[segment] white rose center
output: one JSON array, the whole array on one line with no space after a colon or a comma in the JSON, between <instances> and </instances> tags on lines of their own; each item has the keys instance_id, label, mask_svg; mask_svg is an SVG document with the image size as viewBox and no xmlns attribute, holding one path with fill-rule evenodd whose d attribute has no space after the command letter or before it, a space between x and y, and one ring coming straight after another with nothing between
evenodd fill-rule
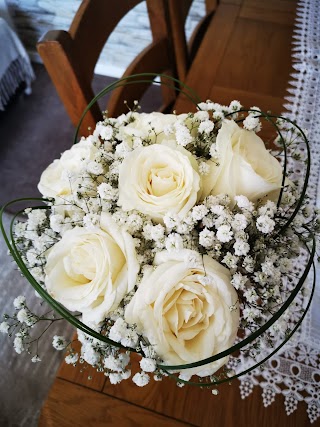
<instances>
[{"instance_id":1,"label":"white rose center","mask_svg":"<svg viewBox=\"0 0 320 427\"><path fill-rule=\"evenodd\" d=\"M208 328L208 303L203 294L203 285L195 281L189 286L184 283L180 283L173 292L169 293L166 297L163 308L163 315L168 323L171 332L177 337L184 340L188 340L192 339L202 330Z\"/></svg>"},{"instance_id":2,"label":"white rose center","mask_svg":"<svg viewBox=\"0 0 320 427\"><path fill-rule=\"evenodd\" d=\"M126 211L135 209L145 214L150 215L153 220L160 222L168 212L173 212L183 218L195 204L197 200L200 187L200 178L197 172L197 163L187 150L182 148L176 149L155 144L147 147L142 147L134 150L126 156L120 167L119 174L119 197L118 204Z\"/></svg>"},{"instance_id":3,"label":"white rose center","mask_svg":"<svg viewBox=\"0 0 320 427\"><path fill-rule=\"evenodd\" d=\"M93 280L96 274L96 263L94 259L90 255L90 245L87 243L80 246L76 247L72 249L70 254L64 258L64 265L67 275L72 278L80 284L84 284L88 282ZM84 264L83 260L87 260Z\"/></svg>"},{"instance_id":4,"label":"white rose center","mask_svg":"<svg viewBox=\"0 0 320 427\"><path fill-rule=\"evenodd\" d=\"M158 197L165 195L177 189L181 180L180 181L179 173L167 165L162 165L151 169L149 174L149 178L147 182L147 192L151 195Z\"/></svg>"}]
</instances>

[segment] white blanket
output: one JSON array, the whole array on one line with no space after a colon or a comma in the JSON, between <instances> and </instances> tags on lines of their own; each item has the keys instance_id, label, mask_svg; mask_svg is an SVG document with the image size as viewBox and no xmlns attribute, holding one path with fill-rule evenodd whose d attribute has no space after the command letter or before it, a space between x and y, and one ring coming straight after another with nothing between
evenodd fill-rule
<instances>
[{"instance_id":1,"label":"white blanket","mask_svg":"<svg viewBox=\"0 0 320 427\"><path fill-rule=\"evenodd\" d=\"M0 16L0 110L4 110L5 106L21 83L25 81L26 87L26 93L31 93L31 82L34 78L34 74L30 62L29 58L22 44L17 35L4 19Z\"/></svg>"}]
</instances>

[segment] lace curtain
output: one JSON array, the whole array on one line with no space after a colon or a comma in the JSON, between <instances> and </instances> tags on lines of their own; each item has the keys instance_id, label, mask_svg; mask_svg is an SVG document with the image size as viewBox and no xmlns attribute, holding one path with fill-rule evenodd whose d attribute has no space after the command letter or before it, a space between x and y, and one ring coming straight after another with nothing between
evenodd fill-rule
<instances>
[{"instance_id":1,"label":"lace curtain","mask_svg":"<svg viewBox=\"0 0 320 427\"><path fill-rule=\"evenodd\" d=\"M250 395L254 386L260 386L262 390L262 397L265 408L276 400L277 395L283 394L286 413L290 415L296 410L299 402L306 402L306 408L311 424L320 417L320 273L320 269L318 264L316 289L310 309L300 329L277 355L267 362L264 370L256 370L240 378L240 392L243 399ZM296 22L293 37L293 46L292 53L295 71L289 84L285 116L296 121L302 128L307 130L311 151L312 165L308 193L314 203L319 207L320 197L320 182L319 178L320 162L320 2L316 0L303 0L298 3L296 15Z\"/></svg>"}]
</instances>

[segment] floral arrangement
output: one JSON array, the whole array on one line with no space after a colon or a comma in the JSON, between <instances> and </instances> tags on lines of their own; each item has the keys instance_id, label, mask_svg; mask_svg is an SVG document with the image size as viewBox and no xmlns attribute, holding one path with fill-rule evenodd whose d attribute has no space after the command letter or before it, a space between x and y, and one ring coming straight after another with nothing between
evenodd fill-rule
<instances>
[{"instance_id":1,"label":"floral arrangement","mask_svg":"<svg viewBox=\"0 0 320 427\"><path fill-rule=\"evenodd\" d=\"M54 310L76 327L82 350L76 351L73 344L58 336L53 337L53 346L58 350L67 349L66 362L70 364L86 363L105 373L113 385L131 377L130 352L141 354L140 369L131 379L139 386L147 385L152 375L156 381L170 375L181 386L187 383L213 388L213 394L217 393L216 385L243 374L238 364L238 352L252 360L252 370L264 362L282 346L299 326L309 305L303 285L312 266L315 249L314 236L319 230L318 212L309 204L306 192L310 161L307 140L303 131L289 120L265 114L255 107L245 111L237 100L226 107L209 101L197 104L197 113L181 114L139 113L139 105L116 119L105 116L92 133L66 151L43 172L38 186L46 204L24 210L26 221L14 221L11 228L11 241L1 227L12 255L29 281ZM14 347L17 352L29 351L33 362L41 361L36 340L31 338L35 324L60 320L55 314L35 314L28 307L24 296L14 300L15 314L6 316L0 327L0 331L14 336ZM276 130L278 136L268 150L259 135L264 121ZM305 167L305 182L295 182L295 167ZM296 298L293 316L290 307Z\"/></svg>"}]
</instances>

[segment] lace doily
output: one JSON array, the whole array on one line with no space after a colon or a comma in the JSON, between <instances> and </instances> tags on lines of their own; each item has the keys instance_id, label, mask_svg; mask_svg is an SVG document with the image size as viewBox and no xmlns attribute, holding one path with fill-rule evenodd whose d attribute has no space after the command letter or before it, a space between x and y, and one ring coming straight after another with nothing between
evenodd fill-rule
<instances>
[{"instance_id":1,"label":"lace doily","mask_svg":"<svg viewBox=\"0 0 320 427\"><path fill-rule=\"evenodd\" d=\"M267 362L263 370L257 369L240 378L240 392L243 399L250 395L254 387L259 385L262 389L262 397L265 408L275 401L277 395L283 395L286 413L290 415L296 410L299 403L303 401L307 404L307 411L311 424L320 416L320 313L318 308L320 304L320 269L318 264L317 269L317 284L311 307L300 329L279 353ZM311 151L312 165L308 193L314 203L319 205L320 197L320 182L319 178L320 164L320 2L316 0L300 0L297 7L296 20L293 38L293 55L295 73L293 73L288 92L285 116L296 121L302 128L307 130ZM242 367L247 363L244 359Z\"/></svg>"}]
</instances>

